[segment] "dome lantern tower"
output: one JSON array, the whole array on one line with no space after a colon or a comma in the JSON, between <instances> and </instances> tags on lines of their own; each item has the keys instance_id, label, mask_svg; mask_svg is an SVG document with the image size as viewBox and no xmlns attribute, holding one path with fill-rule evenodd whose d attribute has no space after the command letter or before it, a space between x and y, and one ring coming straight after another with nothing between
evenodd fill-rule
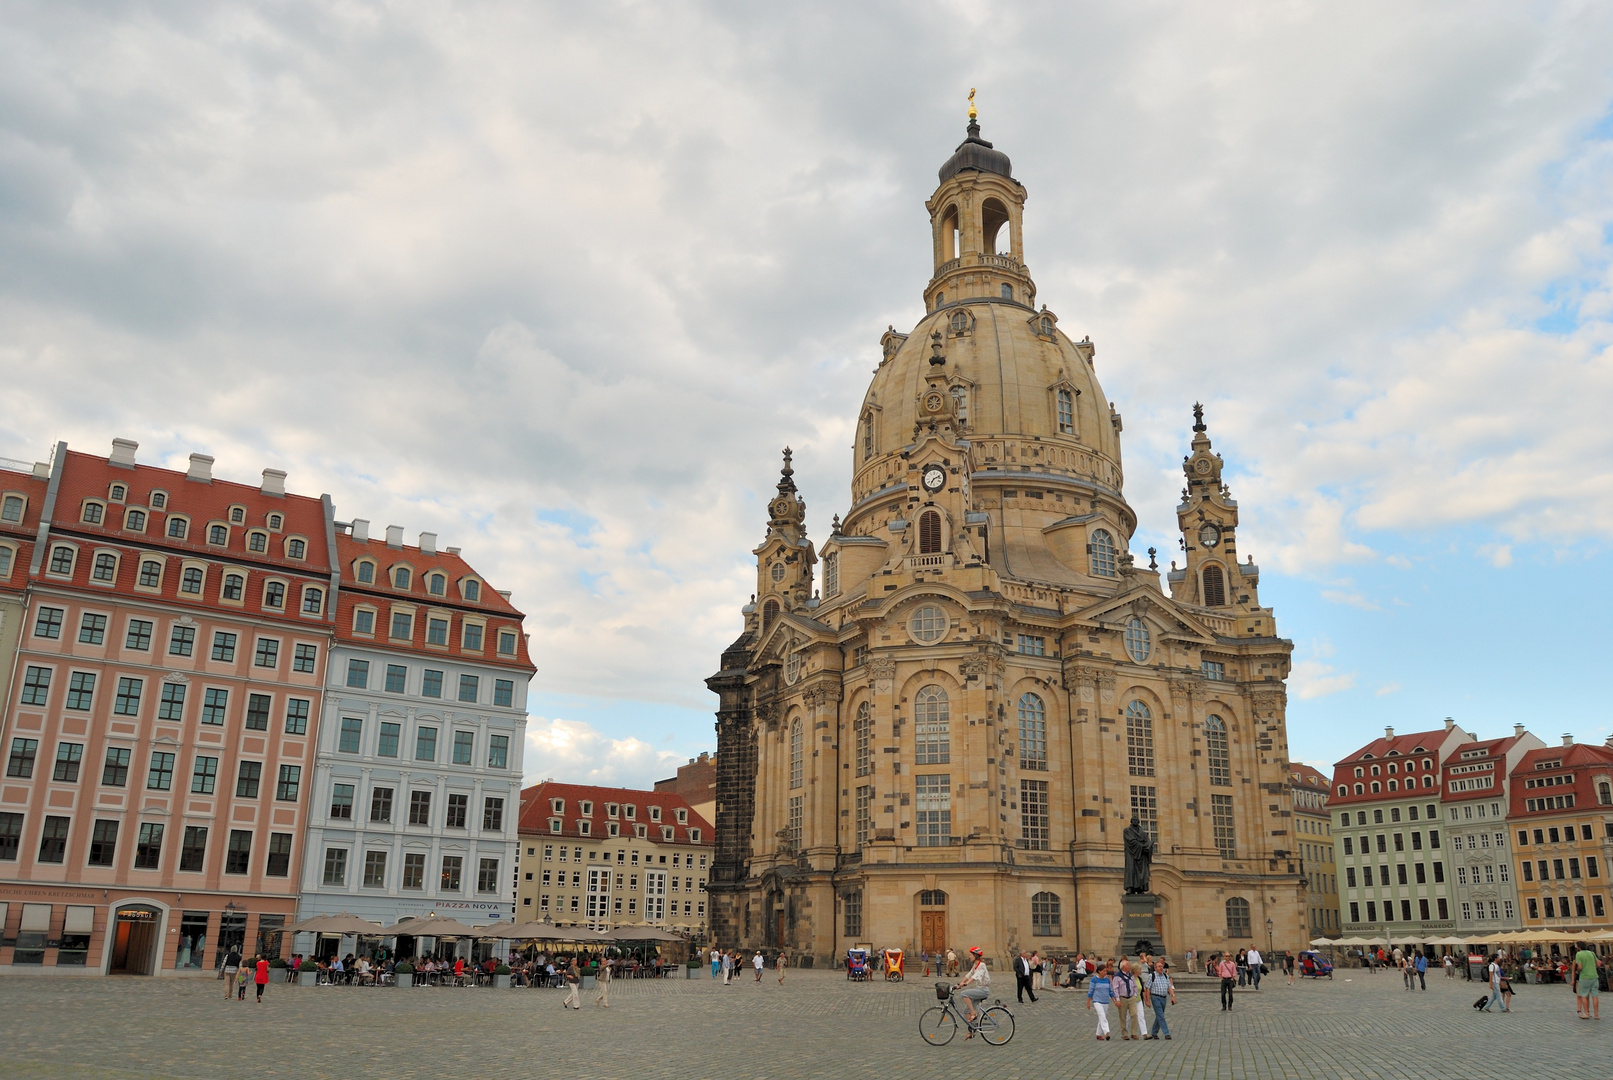
<instances>
[{"instance_id":1,"label":"dome lantern tower","mask_svg":"<svg viewBox=\"0 0 1613 1080\"><path fill-rule=\"evenodd\" d=\"M927 312L963 300L989 297L1034 307L1035 289L1023 259L1022 214L1027 192L1013 176L1010 158L980 136L980 127L972 103L966 137L939 171L939 186L926 205L932 222L934 273L923 294Z\"/></svg>"}]
</instances>

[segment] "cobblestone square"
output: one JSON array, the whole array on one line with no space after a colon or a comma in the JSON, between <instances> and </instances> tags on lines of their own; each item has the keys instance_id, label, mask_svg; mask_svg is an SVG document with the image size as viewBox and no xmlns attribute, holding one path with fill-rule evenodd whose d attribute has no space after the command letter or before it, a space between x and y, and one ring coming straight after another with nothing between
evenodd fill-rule
<instances>
[{"instance_id":1,"label":"cobblestone square","mask_svg":"<svg viewBox=\"0 0 1613 1080\"><path fill-rule=\"evenodd\" d=\"M1083 996L1067 991L1045 992L1037 1003L1016 1004L1011 977L998 976L995 990L1017 1015L1016 1037L1002 1049L958 1039L937 1049L920 1041L916 1018L936 1001L931 981L916 974L904 983L849 984L838 972L792 971L781 988L770 973L759 985L748 975L727 989L711 979L617 982L609 1010L595 1008L589 991L581 1013L562 1011L560 990L303 988L273 982L262 1005L222 1001L222 983L205 980L114 978L56 979L10 978L0 984L0 1011L6 1029L5 1077L231 1077L483 1077L586 1076L593 1078L963 1077L1046 1078L1143 1075L1153 1078L1401 1079L1422 1075L1543 1080L1613 1076L1613 1014L1599 1023L1575 1019L1572 996L1564 986L1521 987L1511 1015L1480 1015L1470 1008L1481 984L1436 976L1424 992L1405 992L1395 975L1347 971L1331 982L1269 980L1225 1015L1208 981L1168 1012L1172 1042L1097 1042Z\"/></svg>"}]
</instances>

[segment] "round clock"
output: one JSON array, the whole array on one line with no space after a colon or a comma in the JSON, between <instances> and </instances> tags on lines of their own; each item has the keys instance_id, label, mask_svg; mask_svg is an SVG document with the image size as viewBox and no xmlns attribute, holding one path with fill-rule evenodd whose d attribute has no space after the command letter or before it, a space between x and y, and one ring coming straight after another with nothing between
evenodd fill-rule
<instances>
[{"instance_id":1,"label":"round clock","mask_svg":"<svg viewBox=\"0 0 1613 1080\"><path fill-rule=\"evenodd\" d=\"M1199 459L1194 466L1196 472L1200 474L1208 474L1211 468L1210 462L1206 459Z\"/></svg>"},{"instance_id":2,"label":"round clock","mask_svg":"<svg viewBox=\"0 0 1613 1080\"><path fill-rule=\"evenodd\" d=\"M942 395L938 393L931 393L925 399L925 407L928 412L933 413L937 413L941 411L944 405L944 399Z\"/></svg>"},{"instance_id":3,"label":"round clock","mask_svg":"<svg viewBox=\"0 0 1613 1080\"><path fill-rule=\"evenodd\" d=\"M927 492L934 493L939 491L943 488L946 479L944 470L940 466L932 464L925 467L922 473L921 484Z\"/></svg>"},{"instance_id":4,"label":"round clock","mask_svg":"<svg viewBox=\"0 0 1613 1080\"><path fill-rule=\"evenodd\" d=\"M1206 523L1199 529L1198 536L1199 541L1204 547L1213 548L1221 541L1221 529L1213 523Z\"/></svg>"}]
</instances>

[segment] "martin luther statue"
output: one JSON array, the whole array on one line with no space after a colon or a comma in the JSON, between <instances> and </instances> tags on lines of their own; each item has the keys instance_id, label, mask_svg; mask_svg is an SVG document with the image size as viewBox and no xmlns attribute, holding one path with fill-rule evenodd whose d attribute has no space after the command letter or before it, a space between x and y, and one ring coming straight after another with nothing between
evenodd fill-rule
<instances>
[{"instance_id":1,"label":"martin luther statue","mask_svg":"<svg viewBox=\"0 0 1613 1080\"><path fill-rule=\"evenodd\" d=\"M1151 862L1154 852L1154 846L1147 831L1141 827L1139 816L1134 813L1129 826L1123 833L1125 856L1125 875L1124 890L1126 894L1146 894L1149 889Z\"/></svg>"}]
</instances>

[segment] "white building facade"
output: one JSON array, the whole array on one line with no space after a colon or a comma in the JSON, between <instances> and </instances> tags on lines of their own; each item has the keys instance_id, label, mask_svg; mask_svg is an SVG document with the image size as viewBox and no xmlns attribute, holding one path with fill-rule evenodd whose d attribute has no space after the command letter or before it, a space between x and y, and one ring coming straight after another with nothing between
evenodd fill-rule
<instances>
[{"instance_id":1,"label":"white building facade","mask_svg":"<svg viewBox=\"0 0 1613 1080\"><path fill-rule=\"evenodd\" d=\"M513 917L521 775L528 685L532 673L519 613L451 550L439 552L430 533L415 548L401 545L401 529L389 528L387 542L369 540L367 522L357 521L338 540L342 580L336 644L332 651L317 750L298 918L346 912L388 926L407 916L444 915L475 925ZM312 951L312 941L299 937L299 951Z\"/></svg>"}]
</instances>

